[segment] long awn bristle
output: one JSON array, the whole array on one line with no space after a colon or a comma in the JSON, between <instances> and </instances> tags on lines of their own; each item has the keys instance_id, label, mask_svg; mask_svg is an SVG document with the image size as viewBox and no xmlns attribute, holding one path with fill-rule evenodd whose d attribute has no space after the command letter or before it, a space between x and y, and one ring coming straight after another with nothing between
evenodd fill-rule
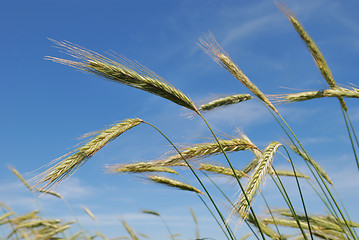
<instances>
[{"instance_id":1,"label":"long awn bristle","mask_svg":"<svg viewBox=\"0 0 359 240\"><path fill-rule=\"evenodd\" d=\"M157 95L169 100L179 105L187 108L199 114L199 112L192 100L183 93L166 82L151 71L134 62L122 58L122 63L120 63L105 57L97 53L72 44L64 41L61 42L53 40L56 45L63 49L71 56L75 57L78 61L67 60L55 57L46 57L46 59L66 65L68 65L104 78L120 83Z\"/></svg>"},{"instance_id":2,"label":"long awn bristle","mask_svg":"<svg viewBox=\"0 0 359 240\"><path fill-rule=\"evenodd\" d=\"M47 182L43 188L45 188L50 185L61 182L65 178L67 177L75 171L90 158L98 151L102 148L107 144L128 130L138 125L144 121L140 119L128 119L116 124L109 128L99 132L92 140L76 149L76 152L69 156L41 174L39 175L42 177L35 185Z\"/></svg>"},{"instance_id":3,"label":"long awn bristle","mask_svg":"<svg viewBox=\"0 0 359 240\"><path fill-rule=\"evenodd\" d=\"M276 3L278 7L288 19L290 21L294 28L305 43L322 75L328 84L332 89L334 89L338 88L331 71L322 53L314 41L304 29L298 20L295 16L285 4L282 4ZM339 99L341 105L346 112L347 108L345 103L342 97L338 96L337 98Z\"/></svg>"},{"instance_id":4,"label":"long awn bristle","mask_svg":"<svg viewBox=\"0 0 359 240\"><path fill-rule=\"evenodd\" d=\"M214 35L209 34L205 39L200 39L200 45L204 50L208 54L218 63L224 68L228 71L238 80L244 85L255 95L271 108L274 112L278 113L277 109L274 106L268 99L259 89L256 85L253 84L250 80L240 69L218 43L213 36Z\"/></svg>"}]
</instances>

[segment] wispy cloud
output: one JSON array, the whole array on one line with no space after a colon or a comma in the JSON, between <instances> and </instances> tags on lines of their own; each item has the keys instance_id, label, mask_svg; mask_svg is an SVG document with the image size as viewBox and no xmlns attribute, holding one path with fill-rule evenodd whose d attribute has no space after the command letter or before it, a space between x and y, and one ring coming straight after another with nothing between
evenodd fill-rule
<instances>
[{"instance_id":1,"label":"wispy cloud","mask_svg":"<svg viewBox=\"0 0 359 240\"><path fill-rule=\"evenodd\" d=\"M69 199L79 199L98 194L97 193L97 189L91 186L84 185L78 178L71 177L71 181L66 181L60 185L56 188L56 192L60 193L64 198Z\"/></svg>"},{"instance_id":2,"label":"wispy cloud","mask_svg":"<svg viewBox=\"0 0 359 240\"><path fill-rule=\"evenodd\" d=\"M270 14L254 19L250 21L246 21L231 30L226 36L222 42L222 46L227 46L233 44L234 42L238 42L247 38L253 37L254 34L263 33L264 28L265 29L274 28L278 28L279 27L280 19L278 15L276 14Z\"/></svg>"}]
</instances>

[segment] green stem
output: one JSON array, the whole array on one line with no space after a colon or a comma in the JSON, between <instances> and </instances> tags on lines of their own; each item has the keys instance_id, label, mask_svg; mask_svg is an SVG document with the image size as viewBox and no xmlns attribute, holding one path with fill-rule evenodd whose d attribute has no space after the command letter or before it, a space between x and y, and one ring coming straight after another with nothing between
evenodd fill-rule
<instances>
[{"instance_id":1,"label":"green stem","mask_svg":"<svg viewBox=\"0 0 359 240\"><path fill-rule=\"evenodd\" d=\"M231 239L235 240L234 239L234 236L231 235L231 232L224 218L215 202L206 188L192 167L188 162L182 155L180 151L178 149L166 135L154 125L145 121L143 123L147 124L152 127L160 133L174 148L182 158L190 169L191 171L206 193L208 197L212 203L220 217L229 234L230 234Z\"/></svg>"},{"instance_id":2,"label":"green stem","mask_svg":"<svg viewBox=\"0 0 359 240\"><path fill-rule=\"evenodd\" d=\"M359 162L355 147L352 136L348 123L348 119L351 127L358 145L359 145L358 140L355 133L354 129L352 125L347 111L346 111L342 108L341 107L343 115L345 122L349 137L353 151L357 166L359 172Z\"/></svg>"},{"instance_id":3,"label":"green stem","mask_svg":"<svg viewBox=\"0 0 359 240\"><path fill-rule=\"evenodd\" d=\"M308 240L306 235L302 227L301 226L299 219L296 213L288 195L283 184L278 175L274 167L272 165L272 168L275 173L277 179L279 183L279 186L278 184L272 175L271 176L273 180L277 186L277 187L280 191L290 210L297 223L298 226L305 240Z\"/></svg>"},{"instance_id":4,"label":"green stem","mask_svg":"<svg viewBox=\"0 0 359 240\"><path fill-rule=\"evenodd\" d=\"M307 222L310 235L312 240L313 240L313 236L307 212L306 207L302 193L301 189L296 172L294 165L292 161L289 153L287 149L283 146L283 147L286 152L288 156L289 161L292 167L295 177L298 188L299 193L301 198L301 200L303 207Z\"/></svg>"},{"instance_id":5,"label":"green stem","mask_svg":"<svg viewBox=\"0 0 359 240\"><path fill-rule=\"evenodd\" d=\"M203 171L201 171L214 185L226 199L231 206L231 207L235 208L235 206L232 202L228 197L216 183ZM244 221L246 224L250 229L256 238L259 240L259 238L255 232L247 221L248 220L244 220Z\"/></svg>"},{"instance_id":6,"label":"green stem","mask_svg":"<svg viewBox=\"0 0 359 240\"><path fill-rule=\"evenodd\" d=\"M260 192L260 194L262 197L268 210L268 211L270 214L272 218L277 231L278 235L281 236L278 226L275 221L275 219L271 210L268 204L268 203L265 198L262 192Z\"/></svg>"},{"instance_id":7,"label":"green stem","mask_svg":"<svg viewBox=\"0 0 359 240\"><path fill-rule=\"evenodd\" d=\"M344 215L341 210L339 206L331 192L328 187L325 181L321 175L318 170L315 166L313 166L320 178L325 188L340 214L348 229L353 238L356 239L356 238ZM310 157L294 133L286 122L280 114L278 114L278 115L284 123L293 136L296 140L301 148L308 158Z\"/></svg>"},{"instance_id":8,"label":"green stem","mask_svg":"<svg viewBox=\"0 0 359 240\"><path fill-rule=\"evenodd\" d=\"M237 175L235 170L228 157L219 141L217 137L210 126L209 125L205 118L200 114L199 115L203 120L207 126L214 137L219 146L229 165L234 174L235 179L236 177L237 182L240 187L243 194L247 202L251 212L258 227L260 231L262 238L265 240L265 237L263 232L261 228L258 220L256 216L249 200L241 183L240 182L239 178Z\"/></svg>"}]
</instances>

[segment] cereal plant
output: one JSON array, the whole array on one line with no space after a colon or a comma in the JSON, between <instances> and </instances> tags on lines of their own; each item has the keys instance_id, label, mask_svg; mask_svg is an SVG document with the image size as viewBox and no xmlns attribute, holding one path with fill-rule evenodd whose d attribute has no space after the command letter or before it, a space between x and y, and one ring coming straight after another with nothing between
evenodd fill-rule
<instances>
[{"instance_id":1,"label":"cereal plant","mask_svg":"<svg viewBox=\"0 0 359 240\"><path fill-rule=\"evenodd\" d=\"M247 88L247 92L218 98L203 104L197 104L185 93L170 84L153 72L137 63L124 58L107 57L66 41L51 40L54 44L69 56L69 58L47 57L45 59L72 67L110 81L138 89L168 100L186 109L190 117L201 119L211 138L202 143L180 147L171 140L156 124L133 116L94 133L88 134L86 142L64 156L56 163L36 177L35 183L32 187L18 174L23 183L32 191L57 195L52 190L63 181L71 181L71 175L95 154L112 141L117 140L124 133L140 125L144 125L152 129L154 134L160 134L166 142L172 146L174 153L158 159L133 163L120 163L106 166L106 172L113 174L134 173L151 182L193 193L207 208L219 230L223 232L223 239L295 239L359 239L356 229L359 225L351 220L350 210L345 208L330 177L322 166L312 158L289 123L278 108L278 104L287 104L321 98L337 98L343 117L353 153L353 158L359 170L358 154L359 142L349 116L350 105L345 103L345 98L359 98L359 89L355 87L342 87L337 84L329 67L321 51L300 22L284 3L277 3L278 8L283 12L309 51L328 88L315 91L298 92L290 94L264 94L220 45L212 34L208 34L200 39L198 45L216 62ZM206 118L206 113L228 105L239 104L245 101L260 101L280 127L286 139L278 140L273 135L273 140L261 148L244 133L240 133L235 137L223 137L223 133L215 132ZM7 237L13 239L59 239L54 237L67 230L73 222L63 223L59 220L43 219L36 211L23 216L11 217L15 213L8 208L0 218L0 225L9 225L10 232ZM327 209L321 214L309 212L311 203L304 195L302 191L306 187L313 189L317 199ZM270 206L266 200L272 197L262 193L266 181L273 182L277 189L271 194L280 196L285 206ZM218 176L223 176L233 180L237 194L234 198L221 189L222 182L217 182ZM235 152L251 152L251 158L246 160L246 166L238 169L230 155ZM65 239L91 239L95 237L106 239L100 232L92 235L84 231L69 236L63 235ZM179 236L173 233L162 216L157 211L143 210L144 214L160 217L163 222L170 239L179 239ZM131 239L141 239L147 237L136 233L124 219L122 223ZM285 179L290 179L294 182L297 193L296 200L290 195ZM196 239L211 239L204 233L200 233L195 213L191 210L196 227ZM261 212L255 201L258 197L264 200L266 211ZM294 156L298 156L305 162L306 170L299 168ZM277 169L277 161L287 162L287 169ZM222 158L220 163L210 160L215 154ZM84 206L85 212L96 222L96 217ZM249 234L240 236L238 229L247 229ZM192 178L184 175L186 171L191 173ZM300 207L293 203L299 199Z\"/></svg>"}]
</instances>

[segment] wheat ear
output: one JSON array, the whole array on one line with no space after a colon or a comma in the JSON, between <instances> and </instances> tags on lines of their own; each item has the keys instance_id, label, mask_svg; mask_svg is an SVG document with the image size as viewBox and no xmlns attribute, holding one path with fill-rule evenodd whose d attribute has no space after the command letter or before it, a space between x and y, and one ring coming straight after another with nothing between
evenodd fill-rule
<instances>
[{"instance_id":1,"label":"wheat ear","mask_svg":"<svg viewBox=\"0 0 359 240\"><path fill-rule=\"evenodd\" d=\"M153 72L138 64L129 60L123 58L118 60L123 61L120 63L105 57L97 53L72 44L65 41L58 41L52 40L55 44L66 51L70 55L76 58L79 61L74 61L53 57L47 57L45 59L71 66L107 79L133 87L162 97L182 106L194 111L194 112L199 113L193 101L180 91L167 83Z\"/></svg>"},{"instance_id":2,"label":"wheat ear","mask_svg":"<svg viewBox=\"0 0 359 240\"><path fill-rule=\"evenodd\" d=\"M7 212L9 213L4 213L4 214L0 216L0 225L3 225L4 224L3 220L15 214L14 212Z\"/></svg>"},{"instance_id":3,"label":"wheat ear","mask_svg":"<svg viewBox=\"0 0 359 240\"><path fill-rule=\"evenodd\" d=\"M82 205L83 210L92 218L94 222L97 222L97 220L95 216L87 207L83 206Z\"/></svg>"},{"instance_id":4,"label":"wheat ear","mask_svg":"<svg viewBox=\"0 0 359 240\"><path fill-rule=\"evenodd\" d=\"M334 79L331 71L323 56L323 55L314 41L304 29L298 20L295 16L285 4L281 4L277 3L276 4L278 7L288 19L290 21L294 28L305 43L322 75L328 84L332 89L336 89L337 85ZM338 96L337 98L339 99L341 105L347 112L347 108L345 103L342 97Z\"/></svg>"},{"instance_id":5,"label":"wheat ear","mask_svg":"<svg viewBox=\"0 0 359 240\"><path fill-rule=\"evenodd\" d=\"M330 178L329 176L321 166L314 160L302 151L295 146L293 145L288 146L297 154L302 157L305 161L309 162L322 176L325 179L332 185L333 185L333 183Z\"/></svg>"},{"instance_id":6,"label":"wheat ear","mask_svg":"<svg viewBox=\"0 0 359 240\"><path fill-rule=\"evenodd\" d=\"M36 219L40 218L36 215L39 213L39 210L34 210L36 211L29 212L23 215L19 216L15 218L5 220L6 222L10 222L14 224L14 225L18 225L25 221L26 221L30 219Z\"/></svg>"},{"instance_id":7,"label":"wheat ear","mask_svg":"<svg viewBox=\"0 0 359 240\"><path fill-rule=\"evenodd\" d=\"M304 174L299 172L295 172L295 174L293 171L287 170L276 170L276 175L283 176L287 176L294 177L303 178L310 179L309 176L308 176Z\"/></svg>"},{"instance_id":8,"label":"wheat ear","mask_svg":"<svg viewBox=\"0 0 359 240\"><path fill-rule=\"evenodd\" d=\"M232 169L230 168L216 165L208 164L200 164L199 170L211 172L224 175L233 176L234 178L234 174ZM242 177L246 176L248 175L239 170L235 170L236 172L237 177L241 178Z\"/></svg>"},{"instance_id":9,"label":"wheat ear","mask_svg":"<svg viewBox=\"0 0 359 240\"><path fill-rule=\"evenodd\" d=\"M131 237L132 240L140 240L133 228L128 225L126 221L122 221L122 223L124 227Z\"/></svg>"},{"instance_id":10,"label":"wheat ear","mask_svg":"<svg viewBox=\"0 0 359 240\"><path fill-rule=\"evenodd\" d=\"M61 226L56 229L55 229L52 231L44 235L40 236L40 239L54 239L54 237L53 236L59 233L63 232L72 226L67 225L64 225L62 226Z\"/></svg>"},{"instance_id":11,"label":"wheat ear","mask_svg":"<svg viewBox=\"0 0 359 240\"><path fill-rule=\"evenodd\" d=\"M268 99L259 89L256 85L253 84L250 80L239 68L232 60L229 56L216 41L212 34L210 34L205 38L200 40L200 45L204 50L208 54L219 64L228 71L238 80L244 85L255 95L270 107L274 112L278 113L278 112L272 103Z\"/></svg>"},{"instance_id":12,"label":"wheat ear","mask_svg":"<svg viewBox=\"0 0 359 240\"><path fill-rule=\"evenodd\" d=\"M128 130L140 124L144 120L138 119L128 119L121 122L112 126L112 127L99 132L92 140L76 149L76 152L69 156L38 176L42 177L35 185L47 182L43 188L53 184L58 183L75 171L85 162L90 158L98 151L111 141L113 140Z\"/></svg>"},{"instance_id":13,"label":"wheat ear","mask_svg":"<svg viewBox=\"0 0 359 240\"><path fill-rule=\"evenodd\" d=\"M249 94L235 94L237 95L232 95L217 99L205 104L199 106L198 109L201 111L207 111L215 109L223 106L230 105L245 101L252 99L252 96Z\"/></svg>"},{"instance_id":14,"label":"wheat ear","mask_svg":"<svg viewBox=\"0 0 359 240\"><path fill-rule=\"evenodd\" d=\"M154 161L134 163L132 164L111 165L107 167L107 170L112 173L121 172L131 172L135 173L144 172L162 172L177 173L172 169L167 166L189 166L183 162L183 157L187 160L202 158L214 155L220 154L221 150L217 142L212 143L206 143L198 144L193 146L182 149L181 154L176 154L169 157L165 159ZM255 145L248 140L233 138L235 139L223 140L219 141L225 151L228 152L241 151L249 149L258 149Z\"/></svg>"},{"instance_id":15,"label":"wheat ear","mask_svg":"<svg viewBox=\"0 0 359 240\"><path fill-rule=\"evenodd\" d=\"M181 155L177 154L160 161L165 165L169 165L174 166L181 163L183 160L182 156L187 160L206 157L213 155L221 154L222 152L217 142L207 143L198 144L192 147L186 148L181 151ZM222 147L225 152L244 151L252 148L256 148L256 146L250 143L247 140L236 138L228 140L221 140L219 141Z\"/></svg>"},{"instance_id":16,"label":"wheat ear","mask_svg":"<svg viewBox=\"0 0 359 240\"><path fill-rule=\"evenodd\" d=\"M245 195L243 194L237 202L234 210L232 211L238 212L240 216L245 217L250 205L254 199L255 196L260 186L264 179L264 177L268 172L272 163L275 154L277 150L282 144L275 142L270 143L263 152L262 157L260 158L257 166L250 177L245 189Z\"/></svg>"},{"instance_id":17,"label":"wheat ear","mask_svg":"<svg viewBox=\"0 0 359 240\"><path fill-rule=\"evenodd\" d=\"M54 191L49 190L45 189L43 189L35 188L35 191L42 193L51 195L61 199L64 199L62 195Z\"/></svg>"},{"instance_id":18,"label":"wheat ear","mask_svg":"<svg viewBox=\"0 0 359 240\"><path fill-rule=\"evenodd\" d=\"M326 89L319 91L311 91L295 93L290 94L274 95L274 99L275 97L280 103L283 102L296 102L309 100L317 98L330 97L339 97L344 98L342 97L353 98L359 98L359 89L354 88L350 89L343 88L341 87L337 87L339 88L331 89Z\"/></svg>"},{"instance_id":19,"label":"wheat ear","mask_svg":"<svg viewBox=\"0 0 359 240\"><path fill-rule=\"evenodd\" d=\"M310 226L313 234L317 236L327 236L323 239L346 239L348 238L344 238L342 230L339 231L330 229L329 225L324 226L318 225L318 221L313 220L311 217L310 222L311 222ZM274 218L266 218L262 220L264 224L274 224L282 226L297 228L298 228L298 224L296 220L292 219L276 218L278 217ZM300 222L302 228L307 229L308 229L308 227L306 219L302 219Z\"/></svg>"},{"instance_id":20,"label":"wheat ear","mask_svg":"<svg viewBox=\"0 0 359 240\"><path fill-rule=\"evenodd\" d=\"M10 166L9 168L18 179L28 188L28 190L32 191L32 189L28 182L25 179L15 168Z\"/></svg>"},{"instance_id":21,"label":"wheat ear","mask_svg":"<svg viewBox=\"0 0 359 240\"><path fill-rule=\"evenodd\" d=\"M171 168L163 166L157 166L155 162L137 162L139 163L127 164L122 164L110 165L106 167L107 171L110 173L135 173L154 172L165 172L169 173L178 174L176 171Z\"/></svg>"},{"instance_id":22,"label":"wheat ear","mask_svg":"<svg viewBox=\"0 0 359 240\"><path fill-rule=\"evenodd\" d=\"M200 194L204 194L203 192L196 188L190 185L173 179L165 177L159 176L149 176L148 178L153 181L157 183L164 184L171 187L177 188L183 190L195 192Z\"/></svg>"},{"instance_id":23,"label":"wheat ear","mask_svg":"<svg viewBox=\"0 0 359 240\"><path fill-rule=\"evenodd\" d=\"M143 210L140 212L147 214L158 216L160 216L160 214L158 212L150 210Z\"/></svg>"}]
</instances>

